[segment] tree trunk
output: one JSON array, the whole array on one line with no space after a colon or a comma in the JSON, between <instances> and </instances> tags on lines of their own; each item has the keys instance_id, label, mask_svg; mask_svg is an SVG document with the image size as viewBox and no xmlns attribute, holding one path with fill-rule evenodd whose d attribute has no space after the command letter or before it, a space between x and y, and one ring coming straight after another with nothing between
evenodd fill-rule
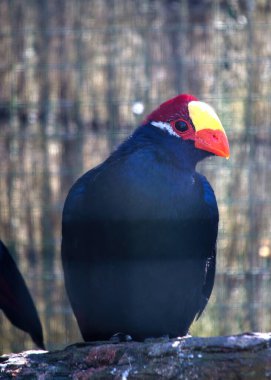
<instances>
[{"instance_id":1,"label":"tree trunk","mask_svg":"<svg viewBox=\"0 0 271 380\"><path fill-rule=\"evenodd\" d=\"M271 378L271 333L247 333L241 335L203 338L189 337L171 340L167 339L159 339L147 340L143 343L135 342L119 343L105 342L80 343L68 347L61 351L50 352L36 351L28 351L17 354L3 355L0 359L0 379L65 379L69 378L81 380L86 379L118 379L122 380L131 379L187 379L191 380L210 379L228 380L237 379L264 379Z\"/></svg>"}]
</instances>

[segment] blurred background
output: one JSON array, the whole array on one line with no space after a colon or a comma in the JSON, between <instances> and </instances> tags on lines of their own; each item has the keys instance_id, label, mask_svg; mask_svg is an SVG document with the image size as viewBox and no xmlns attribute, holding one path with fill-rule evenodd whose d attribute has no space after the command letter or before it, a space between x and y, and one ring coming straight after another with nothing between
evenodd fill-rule
<instances>
[{"instance_id":1,"label":"blurred background","mask_svg":"<svg viewBox=\"0 0 271 380\"><path fill-rule=\"evenodd\" d=\"M267 0L63 0L0 0L0 236L10 249L28 285L41 317L47 346L51 350L82 340L65 293L60 256L61 230L61 214L65 197L74 180L106 157L110 151L138 125L146 114L163 101L182 92L191 93L214 106L227 132L231 147L231 157L229 161L215 157L205 161L198 169L207 176L215 190L220 210L220 226L218 248L218 267L214 291L204 314L190 332L202 336L271 330L271 65L271 2ZM1 312L0 317L0 352L18 351L32 348L33 344L27 335L13 327Z\"/></svg>"}]
</instances>

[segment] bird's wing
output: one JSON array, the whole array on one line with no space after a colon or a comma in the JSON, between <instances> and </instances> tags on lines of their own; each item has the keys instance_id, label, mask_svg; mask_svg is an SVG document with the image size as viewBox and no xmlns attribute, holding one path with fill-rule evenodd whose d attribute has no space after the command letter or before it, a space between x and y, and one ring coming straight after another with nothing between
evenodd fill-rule
<instances>
[{"instance_id":1,"label":"bird's wing","mask_svg":"<svg viewBox=\"0 0 271 380\"><path fill-rule=\"evenodd\" d=\"M216 265L216 248L214 248L213 255L207 259L206 266L205 281L202 290L202 302L201 307L196 317L196 320L198 320L203 312L208 302L211 295L214 284Z\"/></svg>"},{"instance_id":2,"label":"bird's wing","mask_svg":"<svg viewBox=\"0 0 271 380\"><path fill-rule=\"evenodd\" d=\"M0 307L11 322L13 324L17 327L29 333L33 340L40 348L44 349L42 328L35 305L25 283L25 282L14 261L2 241L0 241Z\"/></svg>"},{"instance_id":3,"label":"bird's wing","mask_svg":"<svg viewBox=\"0 0 271 380\"><path fill-rule=\"evenodd\" d=\"M216 267L216 239L218 227L219 215L218 211L217 204L214 192L207 180L204 176L200 175L200 179L202 184L204 201L207 207L208 212L211 223L212 235L215 236L213 249L207 259L206 263L204 284L202 290L202 301L201 306L195 319L199 319L207 304L211 295L214 284L215 275Z\"/></svg>"}]
</instances>

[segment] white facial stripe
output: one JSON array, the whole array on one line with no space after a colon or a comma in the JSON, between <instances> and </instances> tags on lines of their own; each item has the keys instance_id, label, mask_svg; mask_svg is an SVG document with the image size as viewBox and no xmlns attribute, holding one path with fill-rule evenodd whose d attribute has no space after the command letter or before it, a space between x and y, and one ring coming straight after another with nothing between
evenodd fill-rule
<instances>
[{"instance_id":1,"label":"white facial stripe","mask_svg":"<svg viewBox=\"0 0 271 380\"><path fill-rule=\"evenodd\" d=\"M169 123L161 122L157 122L153 121L150 123L154 126L159 128L163 130L167 130L169 134L177 137L180 138L180 136L174 131Z\"/></svg>"}]
</instances>

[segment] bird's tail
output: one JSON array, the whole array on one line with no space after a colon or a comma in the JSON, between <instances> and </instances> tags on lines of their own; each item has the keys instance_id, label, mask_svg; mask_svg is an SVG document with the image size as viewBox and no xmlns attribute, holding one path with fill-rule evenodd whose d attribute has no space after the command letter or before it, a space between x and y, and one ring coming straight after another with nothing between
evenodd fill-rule
<instances>
[{"instance_id":1,"label":"bird's tail","mask_svg":"<svg viewBox=\"0 0 271 380\"><path fill-rule=\"evenodd\" d=\"M35 306L31 296L24 280L8 250L0 239L0 307L12 324L30 334L31 338L38 347L45 349L43 338L42 326Z\"/></svg>"}]
</instances>

